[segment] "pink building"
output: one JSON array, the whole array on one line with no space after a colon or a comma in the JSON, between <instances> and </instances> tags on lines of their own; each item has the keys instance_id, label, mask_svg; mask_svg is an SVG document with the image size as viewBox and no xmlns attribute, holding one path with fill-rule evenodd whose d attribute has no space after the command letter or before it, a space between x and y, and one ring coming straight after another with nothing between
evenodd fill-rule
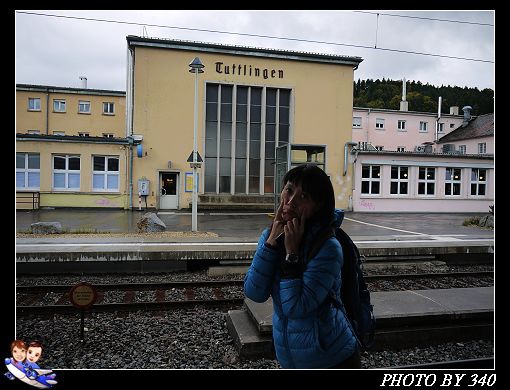
<instances>
[{"instance_id":1,"label":"pink building","mask_svg":"<svg viewBox=\"0 0 510 390\"><path fill-rule=\"evenodd\" d=\"M353 164L353 190L350 202L352 211L365 212L465 212L488 213L490 205L494 205L494 114L483 115L475 118L470 116L470 107L463 107L464 115L458 115L458 108L452 107L449 115L442 114L439 118L436 114L405 111L407 105L401 104L402 111L364 108L354 107L353 112L352 140L357 145L353 145L348 161Z\"/></svg>"}]
</instances>

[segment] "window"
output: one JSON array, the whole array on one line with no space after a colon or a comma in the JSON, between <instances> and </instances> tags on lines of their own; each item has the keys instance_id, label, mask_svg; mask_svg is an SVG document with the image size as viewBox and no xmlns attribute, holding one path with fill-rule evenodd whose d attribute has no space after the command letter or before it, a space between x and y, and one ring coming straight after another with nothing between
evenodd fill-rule
<instances>
[{"instance_id":1,"label":"window","mask_svg":"<svg viewBox=\"0 0 510 390\"><path fill-rule=\"evenodd\" d=\"M427 167L419 167L418 186L418 195L435 195L435 168Z\"/></svg>"},{"instance_id":2,"label":"window","mask_svg":"<svg viewBox=\"0 0 510 390\"><path fill-rule=\"evenodd\" d=\"M94 191L111 191L115 192L119 191L119 156L93 156L93 169L92 178Z\"/></svg>"},{"instance_id":3,"label":"window","mask_svg":"<svg viewBox=\"0 0 510 390\"><path fill-rule=\"evenodd\" d=\"M57 190L80 190L80 156L74 155L53 155L53 188Z\"/></svg>"},{"instance_id":4,"label":"window","mask_svg":"<svg viewBox=\"0 0 510 390\"><path fill-rule=\"evenodd\" d=\"M40 153L16 153L16 189L25 189L40 190Z\"/></svg>"},{"instance_id":5,"label":"window","mask_svg":"<svg viewBox=\"0 0 510 390\"><path fill-rule=\"evenodd\" d=\"M63 136L65 135L65 131L53 131L53 135Z\"/></svg>"},{"instance_id":6,"label":"window","mask_svg":"<svg viewBox=\"0 0 510 390\"><path fill-rule=\"evenodd\" d=\"M38 130L28 130L27 132L28 134L32 134L39 135L40 133L40 131Z\"/></svg>"},{"instance_id":7,"label":"window","mask_svg":"<svg viewBox=\"0 0 510 390\"><path fill-rule=\"evenodd\" d=\"M458 152L461 154L466 154L466 145L459 145Z\"/></svg>"},{"instance_id":8,"label":"window","mask_svg":"<svg viewBox=\"0 0 510 390\"><path fill-rule=\"evenodd\" d=\"M53 104L53 108L54 112L66 112L66 101L62 99L54 99Z\"/></svg>"},{"instance_id":9,"label":"window","mask_svg":"<svg viewBox=\"0 0 510 390\"><path fill-rule=\"evenodd\" d=\"M487 182L486 169L473 168L471 172L471 195L480 196L484 196L486 193L486 186Z\"/></svg>"},{"instance_id":10,"label":"window","mask_svg":"<svg viewBox=\"0 0 510 390\"><path fill-rule=\"evenodd\" d=\"M384 147L385 146L380 145L376 145L375 148L377 151L383 151Z\"/></svg>"},{"instance_id":11,"label":"window","mask_svg":"<svg viewBox=\"0 0 510 390\"><path fill-rule=\"evenodd\" d=\"M274 193L275 147L289 143L291 90L278 88L206 83L205 145L204 190L208 193L262 193Z\"/></svg>"},{"instance_id":12,"label":"window","mask_svg":"<svg viewBox=\"0 0 510 390\"><path fill-rule=\"evenodd\" d=\"M398 120L398 130L401 131L405 131L406 125L406 121L404 120Z\"/></svg>"},{"instance_id":13,"label":"window","mask_svg":"<svg viewBox=\"0 0 510 390\"><path fill-rule=\"evenodd\" d=\"M352 127L359 128L362 126L362 118L360 117L353 117L353 122Z\"/></svg>"},{"instance_id":14,"label":"window","mask_svg":"<svg viewBox=\"0 0 510 390\"><path fill-rule=\"evenodd\" d=\"M405 150L405 146L398 146L397 148L397 152L404 152Z\"/></svg>"},{"instance_id":15,"label":"window","mask_svg":"<svg viewBox=\"0 0 510 390\"><path fill-rule=\"evenodd\" d=\"M428 132L428 122L422 121L420 121L419 130L421 132Z\"/></svg>"},{"instance_id":16,"label":"window","mask_svg":"<svg viewBox=\"0 0 510 390\"><path fill-rule=\"evenodd\" d=\"M112 102L103 102L103 114L112 115L114 114L114 103Z\"/></svg>"},{"instance_id":17,"label":"window","mask_svg":"<svg viewBox=\"0 0 510 390\"><path fill-rule=\"evenodd\" d=\"M380 166L372 165L362 165L362 185L361 194L380 194Z\"/></svg>"},{"instance_id":18,"label":"window","mask_svg":"<svg viewBox=\"0 0 510 390\"><path fill-rule=\"evenodd\" d=\"M438 132L444 132L444 123L438 123Z\"/></svg>"},{"instance_id":19,"label":"window","mask_svg":"<svg viewBox=\"0 0 510 390\"><path fill-rule=\"evenodd\" d=\"M91 112L91 106L90 101L79 101L79 103L78 112L82 114L90 114Z\"/></svg>"},{"instance_id":20,"label":"window","mask_svg":"<svg viewBox=\"0 0 510 390\"><path fill-rule=\"evenodd\" d=\"M112 133L103 133L103 135L102 133L103 137L108 138L114 138L114 134Z\"/></svg>"},{"instance_id":21,"label":"window","mask_svg":"<svg viewBox=\"0 0 510 390\"><path fill-rule=\"evenodd\" d=\"M78 135L81 137L88 137L90 136L89 134L91 133L87 132L78 132Z\"/></svg>"},{"instance_id":22,"label":"window","mask_svg":"<svg viewBox=\"0 0 510 390\"><path fill-rule=\"evenodd\" d=\"M486 154L486 143L478 143L478 154Z\"/></svg>"},{"instance_id":23,"label":"window","mask_svg":"<svg viewBox=\"0 0 510 390\"><path fill-rule=\"evenodd\" d=\"M28 110L31 111L40 111L41 109L41 99L39 98L28 98Z\"/></svg>"},{"instance_id":24,"label":"window","mask_svg":"<svg viewBox=\"0 0 510 390\"><path fill-rule=\"evenodd\" d=\"M384 129L384 124L385 120L380 118L376 118L375 128L378 129Z\"/></svg>"},{"instance_id":25,"label":"window","mask_svg":"<svg viewBox=\"0 0 510 390\"><path fill-rule=\"evenodd\" d=\"M445 175L445 195L450 196L461 195L461 168L446 168Z\"/></svg>"},{"instance_id":26,"label":"window","mask_svg":"<svg viewBox=\"0 0 510 390\"><path fill-rule=\"evenodd\" d=\"M455 127L455 124L454 123L450 123L450 129Z\"/></svg>"},{"instance_id":27,"label":"window","mask_svg":"<svg viewBox=\"0 0 510 390\"><path fill-rule=\"evenodd\" d=\"M406 166L391 166L390 192L391 194L400 195L408 195L408 187L409 179L408 174L409 168Z\"/></svg>"}]
</instances>

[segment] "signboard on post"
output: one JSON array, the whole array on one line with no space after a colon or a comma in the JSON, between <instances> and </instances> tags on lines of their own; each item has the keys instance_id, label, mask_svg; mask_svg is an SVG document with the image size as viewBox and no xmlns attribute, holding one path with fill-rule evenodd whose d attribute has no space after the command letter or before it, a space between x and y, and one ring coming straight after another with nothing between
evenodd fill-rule
<instances>
[{"instance_id":1,"label":"signboard on post","mask_svg":"<svg viewBox=\"0 0 510 390\"><path fill-rule=\"evenodd\" d=\"M84 340L84 312L88 309L96 302L97 298L97 293L95 288L90 284L86 282L80 282L72 287L69 293L70 303L75 307L80 310L81 314L80 339L82 343Z\"/></svg>"}]
</instances>

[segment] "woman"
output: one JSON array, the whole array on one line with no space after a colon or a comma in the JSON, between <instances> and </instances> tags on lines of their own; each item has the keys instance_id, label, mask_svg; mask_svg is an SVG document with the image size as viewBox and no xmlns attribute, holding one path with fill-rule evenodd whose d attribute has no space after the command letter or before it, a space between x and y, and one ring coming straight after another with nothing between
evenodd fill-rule
<instances>
[{"instance_id":1,"label":"woman","mask_svg":"<svg viewBox=\"0 0 510 390\"><path fill-rule=\"evenodd\" d=\"M246 296L256 302L265 302L271 294L273 302L273 339L277 358L282 368L360 368L360 360L356 339L343 312L333 306L327 298L329 292L333 290L339 295L341 284L340 274L343 261L341 245L334 236L327 239L313 257L308 259L307 254L320 236L327 230L340 225L343 219L343 211L335 209L335 200L333 188L329 178L323 170L311 163L295 167L287 172L283 180L284 187L281 196L281 202L270 228L263 230L251 265L245 278L244 287Z\"/></svg>"}]
</instances>

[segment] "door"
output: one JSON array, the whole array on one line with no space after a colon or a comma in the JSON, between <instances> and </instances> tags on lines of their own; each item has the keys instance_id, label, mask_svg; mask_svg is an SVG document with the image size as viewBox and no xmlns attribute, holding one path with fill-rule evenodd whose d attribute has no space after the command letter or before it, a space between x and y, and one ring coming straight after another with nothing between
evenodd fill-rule
<instances>
[{"instance_id":1,"label":"door","mask_svg":"<svg viewBox=\"0 0 510 390\"><path fill-rule=\"evenodd\" d=\"M160 180L160 209L178 209L178 173L162 172Z\"/></svg>"}]
</instances>

